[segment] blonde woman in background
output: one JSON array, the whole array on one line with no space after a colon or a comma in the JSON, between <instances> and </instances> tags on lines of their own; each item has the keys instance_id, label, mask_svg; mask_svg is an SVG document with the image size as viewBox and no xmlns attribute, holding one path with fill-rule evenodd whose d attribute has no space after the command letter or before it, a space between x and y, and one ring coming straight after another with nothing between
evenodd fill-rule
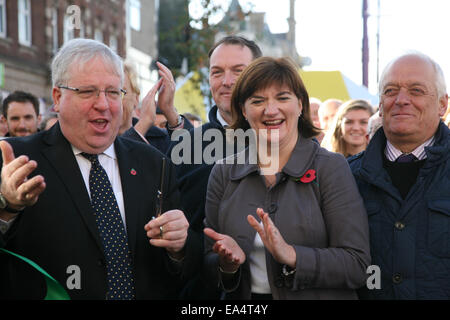
<instances>
[{"instance_id":1,"label":"blonde woman in background","mask_svg":"<svg viewBox=\"0 0 450 320\"><path fill-rule=\"evenodd\" d=\"M357 154L365 149L368 143L368 138L367 131L369 118L374 114L373 107L366 100L354 99L346 102L340 106L333 122L331 126L326 133L321 145L323 147L330 151L340 153L347 157Z\"/></svg>"}]
</instances>

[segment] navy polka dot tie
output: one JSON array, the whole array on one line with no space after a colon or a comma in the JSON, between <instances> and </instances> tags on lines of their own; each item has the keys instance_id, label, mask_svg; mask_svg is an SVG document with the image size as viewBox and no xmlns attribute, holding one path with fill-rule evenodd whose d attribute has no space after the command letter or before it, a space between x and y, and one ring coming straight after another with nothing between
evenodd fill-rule
<instances>
[{"instance_id":1,"label":"navy polka dot tie","mask_svg":"<svg viewBox=\"0 0 450 320\"><path fill-rule=\"evenodd\" d=\"M134 281L131 260L131 253L128 246L127 237L122 219L112 187L104 168L100 165L97 155L93 154L82 153L83 156L91 162L91 169L89 175L89 183L91 198L91 204L93 209L98 230L103 244L107 267L108 292L106 296L107 300L129 300L134 299Z\"/></svg>"}]
</instances>

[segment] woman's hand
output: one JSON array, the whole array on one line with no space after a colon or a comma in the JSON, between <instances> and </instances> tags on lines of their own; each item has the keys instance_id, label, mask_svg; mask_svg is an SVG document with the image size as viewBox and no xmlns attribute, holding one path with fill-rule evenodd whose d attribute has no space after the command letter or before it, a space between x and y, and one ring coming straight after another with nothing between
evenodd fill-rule
<instances>
[{"instance_id":1,"label":"woman's hand","mask_svg":"<svg viewBox=\"0 0 450 320\"><path fill-rule=\"evenodd\" d=\"M267 249L272 255L276 261L282 264L285 264L294 269L296 265L296 251L291 245L287 244L276 227L273 222L269 217L268 213L265 213L262 208L258 208L256 212L258 216L262 222L262 226L252 215L248 215L247 219L251 226L257 231L260 236L262 240L264 245Z\"/></svg>"},{"instance_id":2,"label":"woman's hand","mask_svg":"<svg viewBox=\"0 0 450 320\"><path fill-rule=\"evenodd\" d=\"M219 255L219 263L222 270L227 273L233 273L237 271L240 265L244 263L246 258L245 254L234 239L227 235L221 234L216 232L210 228L205 228L204 231L205 235L216 241L212 248L214 252Z\"/></svg>"}]
</instances>

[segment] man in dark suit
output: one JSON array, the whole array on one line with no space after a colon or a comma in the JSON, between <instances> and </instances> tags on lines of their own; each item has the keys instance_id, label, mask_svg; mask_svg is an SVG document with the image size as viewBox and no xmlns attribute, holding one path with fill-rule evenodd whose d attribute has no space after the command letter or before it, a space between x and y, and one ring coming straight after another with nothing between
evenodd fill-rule
<instances>
[{"instance_id":1,"label":"man in dark suit","mask_svg":"<svg viewBox=\"0 0 450 320\"><path fill-rule=\"evenodd\" d=\"M231 107L231 95L233 87L241 72L255 59L263 55L256 43L239 36L227 36L217 42L209 52L209 80L212 96L216 104L209 112L209 122L200 127L189 130L189 138L191 149L189 161L183 162L177 166L177 176L180 182L180 186L182 206L191 217L190 223L194 230L203 233L203 224L207 183L214 162L228 156L225 135L225 128L232 124ZM202 139L208 130L217 130L223 137L223 152L212 153L212 159L206 159L202 156L206 148L216 142ZM181 155L177 154L176 143L173 143L168 153L177 165ZM198 145L201 145L201 156L196 155ZM187 136L182 134L179 138L181 144ZM196 158L201 158L199 163ZM177 140L174 136L171 140Z\"/></svg>"},{"instance_id":2,"label":"man in dark suit","mask_svg":"<svg viewBox=\"0 0 450 320\"><path fill-rule=\"evenodd\" d=\"M33 260L51 275L65 288L72 299L174 299L183 284L197 269L202 257L196 238L188 229L189 225L182 211L178 210L178 195L175 173L169 162L162 171L162 154L152 147L117 136L122 117L122 105L123 67L121 59L106 46L94 40L75 39L66 43L55 57L52 65L53 95L55 111L59 112L59 123L49 130L26 138L16 138L0 142L2 165L0 192L0 226L4 226L0 236L7 249ZM28 266L4 254L0 256L0 297L14 299L42 299L46 293L44 280ZM104 184L113 203L102 212L97 211L106 191L100 191L92 186L100 183ZM159 182L164 181L161 215L157 215ZM94 167L106 173L108 182L95 181ZM123 272L127 279L113 277L115 272ZM115 291L117 287L126 287L126 295ZM110 224L115 213L117 220Z\"/></svg>"},{"instance_id":3,"label":"man in dark suit","mask_svg":"<svg viewBox=\"0 0 450 320\"><path fill-rule=\"evenodd\" d=\"M181 141L172 144L168 152L172 160L177 165L177 176L180 183L181 201L182 207L188 217L192 229L203 236L203 221L205 217L205 207L206 193L209 176L215 161L225 158L230 149L233 153L238 150L227 145L225 128L232 124L231 106L231 95L233 87L241 72L255 59L262 55L260 48L254 42L239 36L227 36L218 41L209 52L209 81L212 96L216 104L209 112L209 122L178 137L172 136L173 141ZM182 297L190 299L210 299L216 296L205 290L204 285L194 279L183 292ZM207 132L216 134L224 142L218 146L220 150L211 153L210 160L203 157L205 150L218 143L215 139L209 140L202 138ZM184 144L186 138L190 143L190 155L188 161L184 161L180 164L179 158L184 159L184 155L178 152L178 147ZM200 162L196 161L200 157Z\"/></svg>"}]
</instances>

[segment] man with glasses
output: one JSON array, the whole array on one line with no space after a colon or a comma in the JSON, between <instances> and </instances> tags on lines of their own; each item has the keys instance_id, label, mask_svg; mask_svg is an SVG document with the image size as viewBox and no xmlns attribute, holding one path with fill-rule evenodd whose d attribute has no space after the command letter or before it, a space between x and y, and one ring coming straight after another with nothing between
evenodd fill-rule
<instances>
[{"instance_id":1,"label":"man with glasses","mask_svg":"<svg viewBox=\"0 0 450 320\"><path fill-rule=\"evenodd\" d=\"M123 67L121 59L105 45L94 40L76 39L66 43L52 61L52 71L54 110L59 113L59 122L48 131L39 133L28 139L14 139L0 142L2 154L2 166L0 190L0 242L6 243L6 249L31 259L56 279L66 290L72 299L168 299L176 297L180 287L201 260L201 252L188 231L189 225L182 211L178 210L178 194L174 169L169 162L165 163L165 176L161 180L162 154L152 147L116 136L122 121ZM0 258L0 297L11 299L42 299L46 294L44 280L19 261L3 254ZM161 181L164 181L163 198L156 203ZM162 203L162 215L156 215L156 207Z\"/></svg>"},{"instance_id":2,"label":"man with glasses","mask_svg":"<svg viewBox=\"0 0 450 320\"><path fill-rule=\"evenodd\" d=\"M380 96L380 106L379 110L383 126L375 133L366 150L349 161L367 210L369 222L372 264L378 266L381 273L377 275L380 282L375 281L371 290L367 288L361 291L361 298L378 299L450 299L450 131L440 119L447 108L448 100L444 75L439 65L429 57L420 53L409 53L393 60L385 69L381 77L379 90Z\"/></svg>"}]
</instances>

